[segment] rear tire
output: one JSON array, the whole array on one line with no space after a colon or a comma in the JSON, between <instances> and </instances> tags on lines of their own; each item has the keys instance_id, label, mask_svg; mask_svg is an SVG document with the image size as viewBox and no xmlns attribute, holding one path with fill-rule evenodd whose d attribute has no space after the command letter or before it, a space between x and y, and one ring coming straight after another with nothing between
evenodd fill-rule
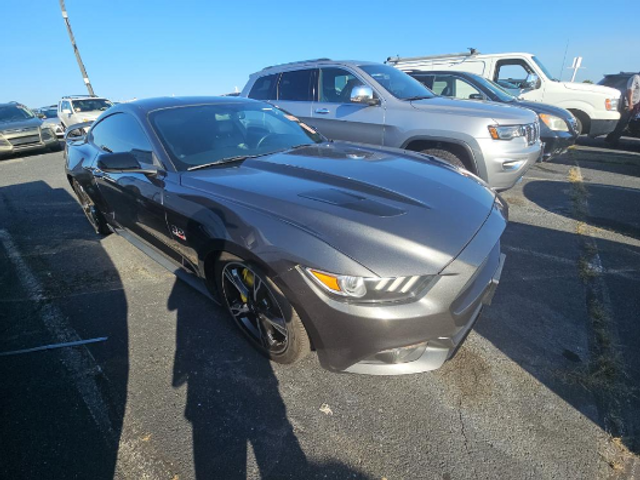
<instances>
[{"instance_id":1,"label":"rear tire","mask_svg":"<svg viewBox=\"0 0 640 480\"><path fill-rule=\"evenodd\" d=\"M49 147L50 151L53 152L58 152L62 150L63 149L60 143L61 142L56 142L55 144Z\"/></svg>"},{"instance_id":2,"label":"rear tire","mask_svg":"<svg viewBox=\"0 0 640 480\"><path fill-rule=\"evenodd\" d=\"M254 265L236 256L226 254L215 265L215 279L221 299L236 324L250 342L260 353L276 363L285 364L292 364L305 357L310 351L310 341L304 325L293 307L282 292L269 277Z\"/></svg>"},{"instance_id":3,"label":"rear tire","mask_svg":"<svg viewBox=\"0 0 640 480\"><path fill-rule=\"evenodd\" d=\"M450 164L463 169L470 170L457 155L447 150L440 149L434 148L430 148L422 151L421 153L432 156L436 157Z\"/></svg>"}]
</instances>

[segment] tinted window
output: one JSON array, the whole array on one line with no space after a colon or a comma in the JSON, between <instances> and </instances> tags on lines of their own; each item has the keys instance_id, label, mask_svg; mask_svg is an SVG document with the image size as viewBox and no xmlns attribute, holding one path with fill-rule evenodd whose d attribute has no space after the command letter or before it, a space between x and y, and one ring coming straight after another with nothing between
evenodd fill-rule
<instances>
[{"instance_id":1,"label":"tinted window","mask_svg":"<svg viewBox=\"0 0 640 480\"><path fill-rule=\"evenodd\" d=\"M229 158L258 156L289 149L296 146L321 142L323 138L312 129L295 118L270 105L259 102L244 102L240 103L226 103L163 109L151 113L151 122L178 170L187 170L191 168Z\"/></svg>"},{"instance_id":2,"label":"tinted window","mask_svg":"<svg viewBox=\"0 0 640 480\"><path fill-rule=\"evenodd\" d=\"M77 112L104 111L105 111L113 105L110 101L103 99L85 99L81 100L73 100L72 102L74 111Z\"/></svg>"},{"instance_id":3,"label":"tinted window","mask_svg":"<svg viewBox=\"0 0 640 480\"><path fill-rule=\"evenodd\" d=\"M431 98L435 95L421 83L416 80L405 73L391 66L382 64L361 65L360 68L368 74L379 84L395 97L403 100L407 99L422 98Z\"/></svg>"},{"instance_id":4,"label":"tinted window","mask_svg":"<svg viewBox=\"0 0 640 480\"><path fill-rule=\"evenodd\" d=\"M286 72L282 73L278 87L278 100L301 101L313 101L313 86L314 70L301 70L299 71Z\"/></svg>"},{"instance_id":5,"label":"tinted window","mask_svg":"<svg viewBox=\"0 0 640 480\"><path fill-rule=\"evenodd\" d=\"M277 74L261 77L257 79L248 95L251 98L262 100L269 100L276 99L276 87L278 76Z\"/></svg>"},{"instance_id":6,"label":"tinted window","mask_svg":"<svg viewBox=\"0 0 640 480\"><path fill-rule=\"evenodd\" d=\"M322 68L321 75L319 97L322 102L346 103L350 102L351 92L355 86L364 85L361 81L348 71L340 68Z\"/></svg>"},{"instance_id":7,"label":"tinted window","mask_svg":"<svg viewBox=\"0 0 640 480\"><path fill-rule=\"evenodd\" d=\"M15 105L11 104L9 105L0 106L0 122L10 122L24 120L29 119L34 117L34 114L24 107L20 105Z\"/></svg>"},{"instance_id":8,"label":"tinted window","mask_svg":"<svg viewBox=\"0 0 640 480\"><path fill-rule=\"evenodd\" d=\"M144 132L136 120L127 114L120 113L108 117L101 121L92 128L91 133L91 141L102 150L115 153L130 152L134 154L139 162L150 164L152 163L151 146L149 141Z\"/></svg>"},{"instance_id":9,"label":"tinted window","mask_svg":"<svg viewBox=\"0 0 640 480\"><path fill-rule=\"evenodd\" d=\"M413 76L415 78L428 88L432 90L433 90L433 86L434 76L428 75L421 75L417 76Z\"/></svg>"}]
</instances>

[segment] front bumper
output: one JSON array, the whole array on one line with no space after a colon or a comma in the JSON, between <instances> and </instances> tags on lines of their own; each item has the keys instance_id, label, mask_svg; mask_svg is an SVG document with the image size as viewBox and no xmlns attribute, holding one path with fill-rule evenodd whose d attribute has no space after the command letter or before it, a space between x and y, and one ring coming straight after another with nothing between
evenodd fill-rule
<instances>
[{"instance_id":1,"label":"front bumper","mask_svg":"<svg viewBox=\"0 0 640 480\"><path fill-rule=\"evenodd\" d=\"M566 152L568 148L575 144L577 137L578 136L568 132L555 132L551 135L547 136L542 136L541 139L544 144L544 150L542 160L547 161Z\"/></svg>"},{"instance_id":2,"label":"front bumper","mask_svg":"<svg viewBox=\"0 0 640 480\"><path fill-rule=\"evenodd\" d=\"M51 147L59 143L58 138L54 135L48 136L37 130L29 131L11 133L6 133L0 136L0 155L9 155L25 151L39 150Z\"/></svg>"},{"instance_id":3,"label":"front bumper","mask_svg":"<svg viewBox=\"0 0 640 480\"><path fill-rule=\"evenodd\" d=\"M609 134L614 130L620 118L616 119L591 119L589 133L588 135L591 137L595 137Z\"/></svg>"},{"instance_id":4,"label":"front bumper","mask_svg":"<svg viewBox=\"0 0 640 480\"><path fill-rule=\"evenodd\" d=\"M532 166L540 159L543 153L542 144L538 141L532 145L526 145L523 139L519 138L508 141L494 140L489 138L479 141L480 147L484 161L482 165L478 165L480 175L494 190L501 191L512 188L528 170Z\"/></svg>"},{"instance_id":5,"label":"front bumper","mask_svg":"<svg viewBox=\"0 0 640 480\"><path fill-rule=\"evenodd\" d=\"M417 373L439 368L447 359L453 356L479 317L482 307L490 301L501 274L504 257L500 252L500 237L506 225L506 219L494 208L483 226L459 256L440 273L438 280L423 297L408 303L370 305L344 302L329 295L294 268L280 275L282 288L303 320L322 365L329 370L372 375L393 375ZM387 350L425 343L427 347L418 359L404 363L382 363L371 359Z\"/></svg>"}]
</instances>

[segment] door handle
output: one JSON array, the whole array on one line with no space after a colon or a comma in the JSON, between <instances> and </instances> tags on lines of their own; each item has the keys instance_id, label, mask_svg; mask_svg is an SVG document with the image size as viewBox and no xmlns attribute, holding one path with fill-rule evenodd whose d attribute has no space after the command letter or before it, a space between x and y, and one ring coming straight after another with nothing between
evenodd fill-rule
<instances>
[{"instance_id":1,"label":"door handle","mask_svg":"<svg viewBox=\"0 0 640 480\"><path fill-rule=\"evenodd\" d=\"M315 113L320 114L328 114L330 113L329 109L325 108L319 108L315 110Z\"/></svg>"}]
</instances>

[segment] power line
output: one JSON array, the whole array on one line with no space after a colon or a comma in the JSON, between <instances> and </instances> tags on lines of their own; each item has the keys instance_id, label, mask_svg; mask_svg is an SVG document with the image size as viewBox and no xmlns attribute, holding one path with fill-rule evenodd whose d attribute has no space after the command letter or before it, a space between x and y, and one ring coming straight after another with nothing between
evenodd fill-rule
<instances>
[{"instance_id":1,"label":"power line","mask_svg":"<svg viewBox=\"0 0 640 480\"><path fill-rule=\"evenodd\" d=\"M83 76L83 80L87 88L90 95L95 95L87 73L85 67L83 63L77 46L75 40L71 27L65 5L64 0L59 0L60 6L62 12L62 16L65 22L66 26L77 62Z\"/></svg>"}]
</instances>

